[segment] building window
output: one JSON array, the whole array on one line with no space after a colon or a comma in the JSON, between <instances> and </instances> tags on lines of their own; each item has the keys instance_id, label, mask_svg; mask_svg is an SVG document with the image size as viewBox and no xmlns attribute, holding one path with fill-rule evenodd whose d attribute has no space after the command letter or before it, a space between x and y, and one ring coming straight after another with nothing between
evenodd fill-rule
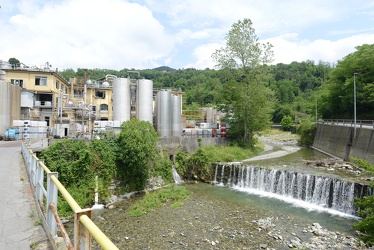
<instances>
[{"instance_id":1,"label":"building window","mask_svg":"<svg viewBox=\"0 0 374 250\"><path fill-rule=\"evenodd\" d=\"M35 79L35 85L40 86L47 86L47 77L36 76Z\"/></svg>"},{"instance_id":2,"label":"building window","mask_svg":"<svg viewBox=\"0 0 374 250\"><path fill-rule=\"evenodd\" d=\"M19 86L23 88L23 80L19 79L11 79L11 84L13 84Z\"/></svg>"},{"instance_id":3,"label":"building window","mask_svg":"<svg viewBox=\"0 0 374 250\"><path fill-rule=\"evenodd\" d=\"M108 111L108 105L106 104L101 104L100 107L100 111Z\"/></svg>"},{"instance_id":4,"label":"building window","mask_svg":"<svg viewBox=\"0 0 374 250\"><path fill-rule=\"evenodd\" d=\"M77 98L82 97L82 91L80 90L74 90L74 97Z\"/></svg>"},{"instance_id":5,"label":"building window","mask_svg":"<svg viewBox=\"0 0 374 250\"><path fill-rule=\"evenodd\" d=\"M97 98L105 99L105 91L96 91L95 96Z\"/></svg>"},{"instance_id":6,"label":"building window","mask_svg":"<svg viewBox=\"0 0 374 250\"><path fill-rule=\"evenodd\" d=\"M59 89L59 81L56 81L56 89Z\"/></svg>"}]
</instances>

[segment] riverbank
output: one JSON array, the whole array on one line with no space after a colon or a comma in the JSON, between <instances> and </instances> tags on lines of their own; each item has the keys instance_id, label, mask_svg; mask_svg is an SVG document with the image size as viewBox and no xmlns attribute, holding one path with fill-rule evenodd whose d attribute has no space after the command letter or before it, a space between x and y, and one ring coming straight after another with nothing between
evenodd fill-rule
<instances>
[{"instance_id":1,"label":"riverbank","mask_svg":"<svg viewBox=\"0 0 374 250\"><path fill-rule=\"evenodd\" d=\"M257 137L260 142L264 144L264 151L260 154L256 156L243 160L241 162L247 162L261 160L271 159L280 157L296 152L302 148L296 144L298 144L298 136L289 132L277 131L270 134L264 134Z\"/></svg>"},{"instance_id":2,"label":"riverbank","mask_svg":"<svg viewBox=\"0 0 374 250\"><path fill-rule=\"evenodd\" d=\"M129 217L128 207L139 197L123 200L114 204L114 208L106 210L100 217L96 218L95 222L103 231L120 249L287 249L291 248L310 249L366 249L350 234L344 232L328 231L317 223L301 221L299 217L287 216L281 213L277 213L241 202L229 202L221 196L219 188L206 184L194 184L184 186L193 192L188 200L183 201L184 205L176 208L171 208L169 203L164 204L163 206L140 217ZM101 249L94 243L94 249Z\"/></svg>"}]
</instances>

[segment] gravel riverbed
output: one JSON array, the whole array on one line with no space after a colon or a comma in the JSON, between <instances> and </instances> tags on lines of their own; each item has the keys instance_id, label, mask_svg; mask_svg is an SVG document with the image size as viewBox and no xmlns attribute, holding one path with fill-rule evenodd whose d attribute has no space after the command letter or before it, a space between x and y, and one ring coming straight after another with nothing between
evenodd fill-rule
<instances>
[{"instance_id":1,"label":"gravel riverbed","mask_svg":"<svg viewBox=\"0 0 374 250\"><path fill-rule=\"evenodd\" d=\"M243 204L229 202L211 195L203 190L194 188L190 184L185 187L194 190L189 199L184 201L184 205L176 208L170 208L171 203L166 203L161 207L140 217L129 217L128 207L139 197L124 200L114 203L113 209L105 209L103 213L94 221L104 233L116 244L119 249L288 249L292 248L307 249L366 249L352 236L337 232L330 232L322 228L318 223L302 224L295 218L289 217L279 217L264 210ZM94 241L92 249L101 249Z\"/></svg>"}]
</instances>

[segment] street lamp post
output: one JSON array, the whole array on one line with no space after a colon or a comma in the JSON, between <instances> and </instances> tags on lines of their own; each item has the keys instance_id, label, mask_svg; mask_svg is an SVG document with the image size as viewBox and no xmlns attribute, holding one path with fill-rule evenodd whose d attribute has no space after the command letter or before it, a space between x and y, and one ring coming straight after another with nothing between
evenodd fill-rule
<instances>
[{"instance_id":1,"label":"street lamp post","mask_svg":"<svg viewBox=\"0 0 374 250\"><path fill-rule=\"evenodd\" d=\"M356 138L356 75L360 73L354 73L354 138Z\"/></svg>"}]
</instances>

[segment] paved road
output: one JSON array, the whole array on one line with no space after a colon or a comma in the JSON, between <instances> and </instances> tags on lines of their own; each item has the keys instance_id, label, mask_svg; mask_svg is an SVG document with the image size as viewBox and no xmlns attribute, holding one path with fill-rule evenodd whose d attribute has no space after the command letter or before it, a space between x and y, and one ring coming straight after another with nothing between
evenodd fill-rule
<instances>
[{"instance_id":1,"label":"paved road","mask_svg":"<svg viewBox=\"0 0 374 250\"><path fill-rule=\"evenodd\" d=\"M49 249L45 233L41 225L38 225L40 221L35 208L35 203L26 172L21 154L21 141L0 141L0 225L0 249L24 250L27 249Z\"/></svg>"}]
</instances>

